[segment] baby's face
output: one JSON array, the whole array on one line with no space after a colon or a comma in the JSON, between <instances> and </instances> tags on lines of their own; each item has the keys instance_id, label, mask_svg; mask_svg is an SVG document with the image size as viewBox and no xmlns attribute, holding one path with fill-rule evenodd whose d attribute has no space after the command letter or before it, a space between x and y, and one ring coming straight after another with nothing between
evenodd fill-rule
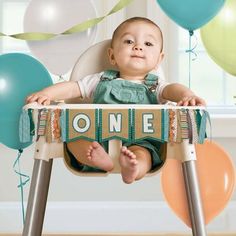
<instances>
[{"instance_id":1,"label":"baby's face","mask_svg":"<svg viewBox=\"0 0 236 236\"><path fill-rule=\"evenodd\" d=\"M132 76L137 77L139 74L143 77L152 70L157 68L162 59L163 55L161 52L162 44L162 39L161 34L159 30L156 26L146 22L139 21L137 22L127 23L121 28L113 42L112 49L110 49L109 55L111 63L117 66L120 72L121 77L125 79L125 76L132 77Z\"/></svg>"}]
</instances>

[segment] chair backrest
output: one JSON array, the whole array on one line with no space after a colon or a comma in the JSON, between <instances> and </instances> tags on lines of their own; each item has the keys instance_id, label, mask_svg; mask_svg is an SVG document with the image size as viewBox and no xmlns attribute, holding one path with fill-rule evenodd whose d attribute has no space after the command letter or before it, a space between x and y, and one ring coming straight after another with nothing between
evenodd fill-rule
<instances>
[{"instance_id":1,"label":"chair backrest","mask_svg":"<svg viewBox=\"0 0 236 236\"><path fill-rule=\"evenodd\" d=\"M111 40L109 39L100 42L92 46L85 51L78 59L72 71L70 78L70 80L75 81L79 80L83 78L88 75L101 72L102 71L109 69L117 69L117 67L110 64L108 57L108 48L109 48L111 44ZM76 98L78 99L73 99L65 101L68 103L91 103L91 101L87 99L83 99ZM158 71L154 71L151 73L154 73L158 75L163 79L164 79L164 75L162 69L160 68L159 67Z\"/></svg>"},{"instance_id":2,"label":"chair backrest","mask_svg":"<svg viewBox=\"0 0 236 236\"><path fill-rule=\"evenodd\" d=\"M107 69L117 69L117 68L111 65L109 61L107 52L109 47L110 47L111 41L112 40L105 40L103 41L98 43L92 46L85 51L78 59L71 73L70 80L75 81L79 80L90 74L98 73ZM88 99L81 99L77 98L75 99L71 99L66 101L66 103L90 103L92 102Z\"/></svg>"},{"instance_id":3,"label":"chair backrest","mask_svg":"<svg viewBox=\"0 0 236 236\"><path fill-rule=\"evenodd\" d=\"M72 71L70 79L71 80L75 81L80 79L84 77L89 74L98 73L104 70L113 68L116 69L116 67L112 66L109 61L107 52L109 47L110 47L111 41L112 40L105 40L103 41L98 43L92 46L88 49L80 56L75 65Z\"/></svg>"}]
</instances>

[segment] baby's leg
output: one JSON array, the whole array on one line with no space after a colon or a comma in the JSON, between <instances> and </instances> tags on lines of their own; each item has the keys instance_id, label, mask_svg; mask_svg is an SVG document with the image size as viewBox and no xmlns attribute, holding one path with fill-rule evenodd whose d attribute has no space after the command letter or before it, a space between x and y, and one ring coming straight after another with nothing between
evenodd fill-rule
<instances>
[{"instance_id":1,"label":"baby's leg","mask_svg":"<svg viewBox=\"0 0 236 236\"><path fill-rule=\"evenodd\" d=\"M97 142L92 142L85 140L76 140L78 141L71 142L67 144L67 146L71 153L74 155L78 162L86 165L99 168L106 171L109 171L113 169L113 164L112 160L108 154L101 145Z\"/></svg>"},{"instance_id":2,"label":"baby's leg","mask_svg":"<svg viewBox=\"0 0 236 236\"><path fill-rule=\"evenodd\" d=\"M129 147L128 148L124 146L122 147L119 162L120 160L121 172L122 178L125 183L132 183L133 181L138 180L144 177L147 172L150 171L151 167L151 155L147 149L143 147L135 145Z\"/></svg>"}]
</instances>

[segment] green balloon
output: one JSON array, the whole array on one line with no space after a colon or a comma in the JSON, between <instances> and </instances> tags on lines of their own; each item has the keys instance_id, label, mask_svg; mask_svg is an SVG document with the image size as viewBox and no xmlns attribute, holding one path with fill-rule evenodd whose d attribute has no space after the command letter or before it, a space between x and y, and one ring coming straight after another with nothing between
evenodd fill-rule
<instances>
[{"instance_id":1,"label":"green balloon","mask_svg":"<svg viewBox=\"0 0 236 236\"><path fill-rule=\"evenodd\" d=\"M227 0L224 6L217 16L213 18L210 22L203 27L200 30L203 43L209 55L219 66L232 75L236 76L236 0Z\"/></svg>"},{"instance_id":2,"label":"green balloon","mask_svg":"<svg viewBox=\"0 0 236 236\"><path fill-rule=\"evenodd\" d=\"M10 53L6 54L0 55L0 142L12 149L23 149L30 145L32 142L23 143L20 141L19 134L19 120L22 109L25 103L26 96L32 93L42 89L52 84L52 80L50 75L44 66L38 61L32 57L28 55L20 53Z\"/></svg>"}]
</instances>

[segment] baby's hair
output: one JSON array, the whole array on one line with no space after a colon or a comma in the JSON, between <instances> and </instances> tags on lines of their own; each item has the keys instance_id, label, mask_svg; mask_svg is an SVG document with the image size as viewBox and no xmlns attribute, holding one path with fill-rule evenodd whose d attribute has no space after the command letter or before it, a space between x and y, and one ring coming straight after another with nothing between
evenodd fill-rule
<instances>
[{"instance_id":1,"label":"baby's hair","mask_svg":"<svg viewBox=\"0 0 236 236\"><path fill-rule=\"evenodd\" d=\"M126 24L127 24L140 21L143 22L145 22L153 25L159 30L161 37L161 53L163 49L163 35L161 30L159 26L151 20L147 18L143 17L133 17L131 18L130 18L121 23L115 30L113 33L111 43L111 48L112 46L114 41L122 27Z\"/></svg>"}]
</instances>

